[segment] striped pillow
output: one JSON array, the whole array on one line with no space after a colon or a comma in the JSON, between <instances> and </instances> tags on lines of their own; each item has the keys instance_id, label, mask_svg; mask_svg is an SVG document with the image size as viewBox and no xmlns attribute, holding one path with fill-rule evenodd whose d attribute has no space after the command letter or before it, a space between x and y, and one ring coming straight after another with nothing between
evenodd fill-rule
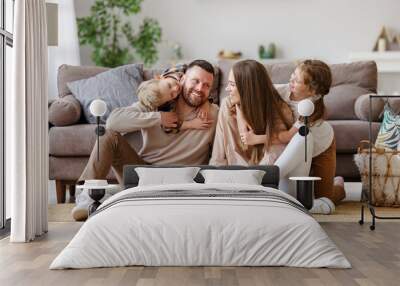
<instances>
[{"instance_id":1,"label":"striped pillow","mask_svg":"<svg viewBox=\"0 0 400 286\"><path fill-rule=\"evenodd\" d=\"M386 104L384 110L384 117L375 143L376 147L388 149L393 150L397 150L397 147L400 141L400 114L396 114L388 104Z\"/></svg>"}]
</instances>

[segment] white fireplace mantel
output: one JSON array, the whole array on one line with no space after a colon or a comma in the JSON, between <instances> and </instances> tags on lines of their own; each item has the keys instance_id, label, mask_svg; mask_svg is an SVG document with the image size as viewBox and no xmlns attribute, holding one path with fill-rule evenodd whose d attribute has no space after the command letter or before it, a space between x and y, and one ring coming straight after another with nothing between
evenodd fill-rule
<instances>
[{"instance_id":1,"label":"white fireplace mantel","mask_svg":"<svg viewBox=\"0 0 400 286\"><path fill-rule=\"evenodd\" d=\"M372 60L376 62L378 69L378 73L400 73L400 51L388 51L384 52L354 52L349 55L349 59L352 61L357 61Z\"/></svg>"}]
</instances>

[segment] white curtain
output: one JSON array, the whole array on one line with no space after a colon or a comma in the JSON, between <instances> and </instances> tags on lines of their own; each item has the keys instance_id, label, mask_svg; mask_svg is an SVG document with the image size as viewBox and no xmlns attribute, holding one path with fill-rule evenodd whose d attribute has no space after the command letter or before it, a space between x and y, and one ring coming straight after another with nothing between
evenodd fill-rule
<instances>
[{"instance_id":1,"label":"white curtain","mask_svg":"<svg viewBox=\"0 0 400 286\"><path fill-rule=\"evenodd\" d=\"M11 188L11 233L10 242L27 242L32 240L46 232L48 228L47 219L47 206L48 154L48 147L47 130L48 126L47 111L48 84L47 59L47 37L45 0L20 0L15 2L14 37L13 58L14 62L13 77L13 95L8 99L6 144L6 159L8 172L6 174L7 187Z\"/></svg>"}]
</instances>

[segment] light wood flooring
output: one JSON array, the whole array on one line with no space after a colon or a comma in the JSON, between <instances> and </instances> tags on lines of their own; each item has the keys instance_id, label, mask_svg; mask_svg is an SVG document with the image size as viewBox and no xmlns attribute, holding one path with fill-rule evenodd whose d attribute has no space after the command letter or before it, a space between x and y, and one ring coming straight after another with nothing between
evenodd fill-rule
<instances>
[{"instance_id":1,"label":"light wood flooring","mask_svg":"<svg viewBox=\"0 0 400 286\"><path fill-rule=\"evenodd\" d=\"M139 286L156 285L178 286L183 285L254 285L258 286L267 285L400 285L400 222L378 222L376 231L370 231L367 225L361 226L356 223L342 222L320 223L331 238L343 252L352 264L353 268L348 270L336 269L312 269L281 267L132 267L77 270L48 270L49 265L58 253L63 249L80 227L81 223L50 223L48 234L29 244L10 244L7 238L0 241L0 286L35 285L135 285Z\"/></svg>"}]
</instances>

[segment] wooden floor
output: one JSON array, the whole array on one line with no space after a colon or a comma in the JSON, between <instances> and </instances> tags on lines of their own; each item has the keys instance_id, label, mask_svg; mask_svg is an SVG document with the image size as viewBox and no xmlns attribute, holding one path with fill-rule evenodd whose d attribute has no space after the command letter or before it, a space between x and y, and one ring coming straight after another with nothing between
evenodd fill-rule
<instances>
[{"instance_id":1,"label":"wooden floor","mask_svg":"<svg viewBox=\"0 0 400 286\"><path fill-rule=\"evenodd\" d=\"M257 286L268 285L400 285L400 222L378 222L377 228L374 232L369 230L368 225L360 226L356 223L346 223L330 222L321 224L331 238L343 252L352 264L353 268L348 270L330 269L311 269L280 267L137 267L109 268L82 270L48 270L49 264L73 236L80 227L81 223L49 223L50 230L48 234L32 243L26 244L10 244L7 239L0 240L0 286L14 285L66 285L70 286L81 285L165 285L169 286L188 285L253 285Z\"/></svg>"}]
</instances>

